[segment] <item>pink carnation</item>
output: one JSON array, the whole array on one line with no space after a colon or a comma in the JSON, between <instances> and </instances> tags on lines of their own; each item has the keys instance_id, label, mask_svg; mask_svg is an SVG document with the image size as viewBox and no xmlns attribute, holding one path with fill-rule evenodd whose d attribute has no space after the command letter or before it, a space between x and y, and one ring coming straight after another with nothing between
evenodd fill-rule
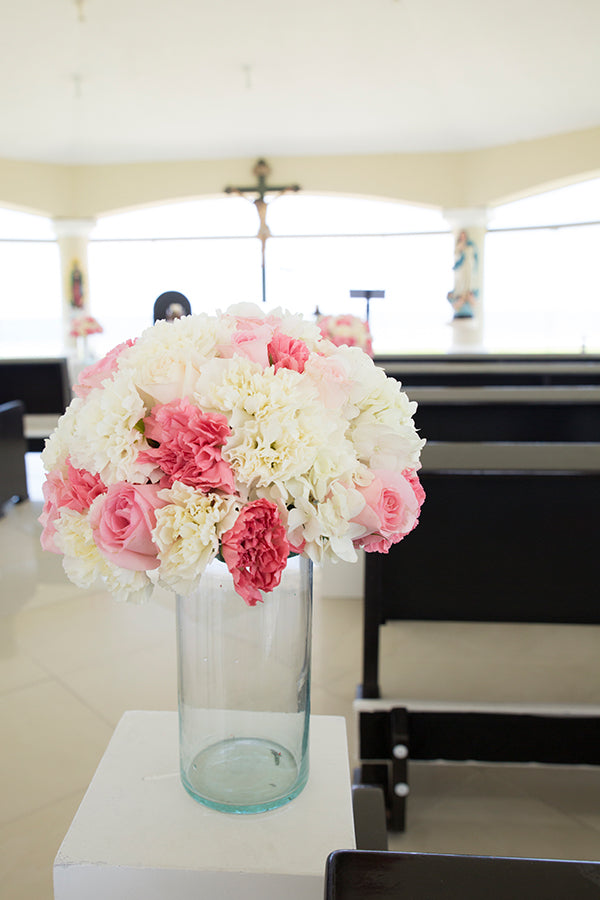
<instances>
[{"instance_id":1,"label":"pink carnation","mask_svg":"<svg viewBox=\"0 0 600 900\"><path fill-rule=\"evenodd\" d=\"M217 489L232 493L235 489L234 476L231 467L222 457L221 449L231 434L226 416L219 413L206 413L184 399L155 406L144 422L146 439L157 443L158 447L150 447L139 454L138 461L142 463L150 462L160 467L167 477L165 486L171 486L175 480L205 492Z\"/></svg>"},{"instance_id":2,"label":"pink carnation","mask_svg":"<svg viewBox=\"0 0 600 900\"><path fill-rule=\"evenodd\" d=\"M274 366L275 371L281 368L291 369L301 374L304 370L305 364L311 354L308 348L303 341L296 339L277 331L275 331L268 345L269 360Z\"/></svg>"},{"instance_id":3,"label":"pink carnation","mask_svg":"<svg viewBox=\"0 0 600 900\"><path fill-rule=\"evenodd\" d=\"M109 562L126 569L141 571L150 570L159 567L160 563L157 557L158 549L152 538L152 532L156 525L155 510L166 504L158 497L159 487L151 484L136 485L123 482L109 486L105 499L94 506L90 513L89 520L97 547Z\"/></svg>"},{"instance_id":4,"label":"pink carnation","mask_svg":"<svg viewBox=\"0 0 600 900\"><path fill-rule=\"evenodd\" d=\"M361 513L352 520L363 526L366 533L355 541L355 546L362 548L369 552L388 552L390 546L399 541L417 525L420 511L425 495L415 472L408 470L401 474L391 471L374 470L374 479L368 486L357 488L365 500L365 506Z\"/></svg>"},{"instance_id":5,"label":"pink carnation","mask_svg":"<svg viewBox=\"0 0 600 900\"><path fill-rule=\"evenodd\" d=\"M134 345L136 339L129 339L115 347L100 360L92 365L82 370L79 376L78 382L73 388L74 393L79 397L84 398L88 395L93 388L100 387L104 380L110 378L113 374L117 366L118 359L122 352L128 348Z\"/></svg>"},{"instance_id":6,"label":"pink carnation","mask_svg":"<svg viewBox=\"0 0 600 900\"><path fill-rule=\"evenodd\" d=\"M68 458L66 465L68 470L64 476L58 469L49 473L42 487L45 502L39 520L43 527L41 538L41 544L44 550L56 553L61 553L55 542L55 523L62 508L68 508L80 513L85 512L97 496L106 492L107 488L97 474L93 474L84 469L75 469Z\"/></svg>"},{"instance_id":7,"label":"pink carnation","mask_svg":"<svg viewBox=\"0 0 600 900\"><path fill-rule=\"evenodd\" d=\"M289 546L284 528L281 522L277 506L266 499L259 499L243 507L232 528L222 535L222 555L233 578L236 591L250 607L262 601L259 591L271 592L280 582L281 575L286 565L289 552Z\"/></svg>"}]
</instances>

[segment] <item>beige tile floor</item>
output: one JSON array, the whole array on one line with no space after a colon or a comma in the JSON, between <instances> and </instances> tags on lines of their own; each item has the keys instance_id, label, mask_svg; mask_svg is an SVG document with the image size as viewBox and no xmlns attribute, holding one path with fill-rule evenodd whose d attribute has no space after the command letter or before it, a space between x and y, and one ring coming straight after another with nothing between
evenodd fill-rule
<instances>
[{"instance_id":1,"label":"beige tile floor","mask_svg":"<svg viewBox=\"0 0 600 900\"><path fill-rule=\"evenodd\" d=\"M67 582L58 557L43 553L39 546L40 477L38 455L28 455L30 501L8 508L0 524L0 721L2 727L0 778L0 895L3 900L49 900L52 896L52 861L121 714L128 709L176 709L176 686L173 605L170 595L161 593L144 608L116 603L100 591L80 591ZM411 765L407 832L390 836L390 849L600 860L600 772L592 768ZM535 699L600 704L600 629L571 627L557 630L529 626L490 626L396 623L385 627L382 642L382 682L385 691L422 699L475 698L485 695L500 701L511 694L527 701ZM317 714L343 715L347 719L351 765L356 763L356 733L352 699L360 676L362 606L358 599L323 597L316 576L312 710Z\"/></svg>"}]
</instances>

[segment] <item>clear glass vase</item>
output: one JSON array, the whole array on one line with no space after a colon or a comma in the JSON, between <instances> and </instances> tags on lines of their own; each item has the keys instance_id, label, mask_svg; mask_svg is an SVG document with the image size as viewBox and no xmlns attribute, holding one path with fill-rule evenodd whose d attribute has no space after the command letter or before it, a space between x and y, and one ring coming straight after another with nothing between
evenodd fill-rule
<instances>
[{"instance_id":1,"label":"clear glass vase","mask_svg":"<svg viewBox=\"0 0 600 900\"><path fill-rule=\"evenodd\" d=\"M206 569L193 593L177 598L178 677L181 780L186 790L198 801L213 808L230 813L256 813L279 807L298 795L307 782L309 767L308 744L309 730L312 603L312 563L302 556L291 557L276 590L263 594L264 602L250 608L234 590L233 580L225 564L215 559Z\"/></svg>"}]
</instances>

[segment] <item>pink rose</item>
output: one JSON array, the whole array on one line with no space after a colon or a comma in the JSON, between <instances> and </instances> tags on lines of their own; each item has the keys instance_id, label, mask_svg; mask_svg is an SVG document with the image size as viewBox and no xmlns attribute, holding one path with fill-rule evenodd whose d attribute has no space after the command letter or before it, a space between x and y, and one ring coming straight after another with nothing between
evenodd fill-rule
<instances>
[{"instance_id":1,"label":"pink rose","mask_svg":"<svg viewBox=\"0 0 600 900\"><path fill-rule=\"evenodd\" d=\"M239 355L259 364L264 368L268 367L269 363L267 348L273 333L273 328L262 321L249 318L238 318L236 331L231 336L231 347L232 355Z\"/></svg>"},{"instance_id":2,"label":"pink rose","mask_svg":"<svg viewBox=\"0 0 600 900\"><path fill-rule=\"evenodd\" d=\"M65 475L56 470L48 474L42 488L45 501L42 512L38 520L43 526L41 538L41 544L44 550L56 553L61 553L55 542L54 538L56 531L55 522L59 515L62 508L68 508L81 513L85 512L98 495L104 493L107 489L99 476L91 473L84 469L77 469L73 467L69 459L66 460L67 470Z\"/></svg>"},{"instance_id":3,"label":"pink rose","mask_svg":"<svg viewBox=\"0 0 600 900\"><path fill-rule=\"evenodd\" d=\"M310 360L309 369L309 376L319 391L320 399L328 409L337 409L347 402L350 392L350 384L347 367L343 361L334 357L325 357L318 354L313 354Z\"/></svg>"},{"instance_id":4,"label":"pink rose","mask_svg":"<svg viewBox=\"0 0 600 900\"><path fill-rule=\"evenodd\" d=\"M420 508L423 505L426 495L418 477L416 470L405 469L402 474L407 480L411 486L414 492Z\"/></svg>"},{"instance_id":5,"label":"pink rose","mask_svg":"<svg viewBox=\"0 0 600 900\"><path fill-rule=\"evenodd\" d=\"M352 520L365 528L365 534L355 541L355 546L364 548L367 552L388 552L390 546L400 540L417 525L419 514L425 495L415 472L407 470L401 474L393 471L374 470L374 479L368 486L357 488L365 500L365 508Z\"/></svg>"},{"instance_id":6,"label":"pink rose","mask_svg":"<svg viewBox=\"0 0 600 900\"><path fill-rule=\"evenodd\" d=\"M274 365L275 372L281 368L285 368L293 370L300 373L304 371L305 364L311 354L304 342L293 338L280 332L276 331L273 335L268 345L268 353L270 362Z\"/></svg>"},{"instance_id":7,"label":"pink rose","mask_svg":"<svg viewBox=\"0 0 600 900\"><path fill-rule=\"evenodd\" d=\"M366 552L374 552L387 553L392 545L403 539L404 535L398 535L391 538L385 538L377 534L371 534L359 539L354 542L355 547L363 549Z\"/></svg>"},{"instance_id":8,"label":"pink rose","mask_svg":"<svg viewBox=\"0 0 600 900\"><path fill-rule=\"evenodd\" d=\"M111 377L117 366L118 358L125 349L134 345L136 339L129 339L115 347L100 360L82 371L79 376L78 382L73 388L74 393L79 397L84 398L88 395L93 388L101 386L102 382Z\"/></svg>"},{"instance_id":9,"label":"pink rose","mask_svg":"<svg viewBox=\"0 0 600 900\"><path fill-rule=\"evenodd\" d=\"M250 607L262 601L259 591L271 592L280 582L281 574L286 565L289 552L289 546L284 528L281 522L277 506L266 499L260 499L246 505L239 514L233 527L222 535L222 555L233 578L236 591Z\"/></svg>"},{"instance_id":10,"label":"pink rose","mask_svg":"<svg viewBox=\"0 0 600 900\"><path fill-rule=\"evenodd\" d=\"M217 489L233 494L235 488L232 467L222 458L221 449L231 434L226 416L219 413L206 413L185 399L154 407L150 415L144 419L146 439L157 443L158 447L150 447L139 454L138 461L142 463L149 462L158 465L168 477L166 486L171 486L175 480L205 492Z\"/></svg>"},{"instance_id":11,"label":"pink rose","mask_svg":"<svg viewBox=\"0 0 600 900\"><path fill-rule=\"evenodd\" d=\"M109 562L126 569L142 571L156 568L161 564L157 558L158 548L152 538L152 531L156 525L155 510L165 504L158 496L159 486L150 484L138 485L123 482L109 486L104 501L98 503L90 512L89 521L93 531L95 543Z\"/></svg>"}]
</instances>

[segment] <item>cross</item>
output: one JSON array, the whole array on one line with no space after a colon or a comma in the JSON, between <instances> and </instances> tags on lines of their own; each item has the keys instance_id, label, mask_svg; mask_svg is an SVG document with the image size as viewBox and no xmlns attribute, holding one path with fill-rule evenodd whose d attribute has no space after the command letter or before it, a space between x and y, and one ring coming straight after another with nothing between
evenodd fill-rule
<instances>
[{"instance_id":1,"label":"cross","mask_svg":"<svg viewBox=\"0 0 600 900\"><path fill-rule=\"evenodd\" d=\"M262 245L262 294L263 302L266 302L265 255L266 241L271 235L266 219L268 205L264 195L274 192L278 196L291 192L298 192L300 189L299 185L275 186L267 186L266 180L271 170L265 160L259 159L253 169L253 173L257 176L257 185L246 187L226 187L223 191L227 194L235 194L247 200L245 194L253 194L257 195L255 199L249 201L254 204L258 214L260 226L257 235Z\"/></svg>"}]
</instances>

